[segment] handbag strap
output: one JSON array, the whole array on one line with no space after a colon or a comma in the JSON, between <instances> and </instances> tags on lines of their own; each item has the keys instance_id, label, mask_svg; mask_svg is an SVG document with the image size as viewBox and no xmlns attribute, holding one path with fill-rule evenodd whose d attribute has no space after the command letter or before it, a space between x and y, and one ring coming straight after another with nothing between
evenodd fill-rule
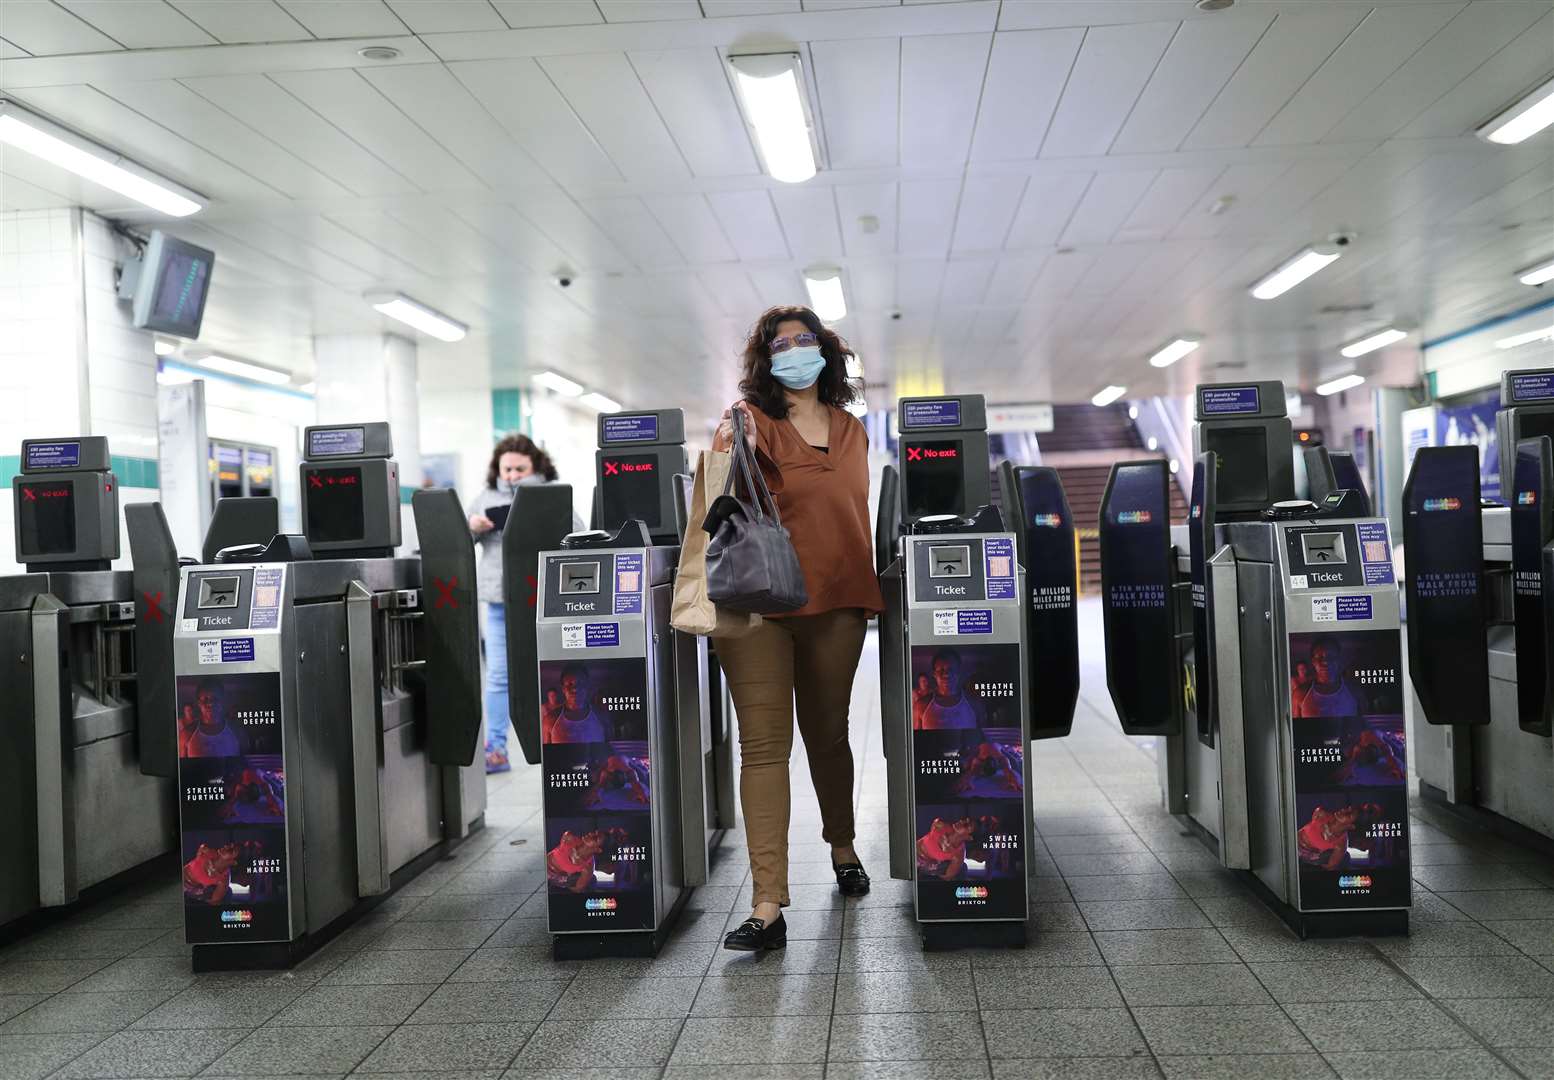
<instances>
[{"instance_id":1,"label":"handbag strap","mask_svg":"<svg viewBox=\"0 0 1554 1080\"><path fill-rule=\"evenodd\" d=\"M744 435L744 418L741 410L735 407L732 411L734 442L731 451L733 455L733 467L726 482L724 494L729 494L733 487L736 471L742 477L745 489L749 494L757 520L763 520L767 517L780 526L780 516L774 499Z\"/></svg>"}]
</instances>

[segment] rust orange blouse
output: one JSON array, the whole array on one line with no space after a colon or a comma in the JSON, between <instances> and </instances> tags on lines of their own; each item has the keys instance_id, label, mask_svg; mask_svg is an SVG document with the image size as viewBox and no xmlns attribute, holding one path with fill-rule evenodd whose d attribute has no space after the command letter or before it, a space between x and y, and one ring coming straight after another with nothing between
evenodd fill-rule
<instances>
[{"instance_id":1,"label":"rust orange blouse","mask_svg":"<svg viewBox=\"0 0 1554 1080\"><path fill-rule=\"evenodd\" d=\"M809 599L805 606L789 615L811 615L844 608L860 608L871 617L883 610L883 601L875 571L868 503L869 484L867 432L860 421L843 410L832 407L828 449L822 452L809 445L789 420L774 420L752 405L757 431L757 457L797 553Z\"/></svg>"}]
</instances>

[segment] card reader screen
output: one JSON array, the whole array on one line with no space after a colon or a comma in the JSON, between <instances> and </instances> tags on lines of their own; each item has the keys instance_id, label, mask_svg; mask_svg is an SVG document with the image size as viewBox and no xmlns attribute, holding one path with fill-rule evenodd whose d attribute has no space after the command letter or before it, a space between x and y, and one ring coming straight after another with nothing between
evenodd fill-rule
<instances>
[{"instance_id":1,"label":"card reader screen","mask_svg":"<svg viewBox=\"0 0 1554 1080\"><path fill-rule=\"evenodd\" d=\"M239 588L239 577L223 577L207 576L200 578L197 605L198 609L214 609L231 608L237 606Z\"/></svg>"},{"instance_id":2,"label":"card reader screen","mask_svg":"<svg viewBox=\"0 0 1554 1080\"><path fill-rule=\"evenodd\" d=\"M642 521L651 531L661 526L661 503L657 456L652 453L603 457L600 481L603 492L603 510L605 521L610 527L632 519Z\"/></svg>"},{"instance_id":3,"label":"card reader screen","mask_svg":"<svg viewBox=\"0 0 1554 1080\"><path fill-rule=\"evenodd\" d=\"M1261 426L1205 430L1205 449L1217 454L1216 498L1221 504L1240 504L1265 501L1269 498L1268 475L1268 450L1265 429Z\"/></svg>"},{"instance_id":4,"label":"card reader screen","mask_svg":"<svg viewBox=\"0 0 1554 1080\"><path fill-rule=\"evenodd\" d=\"M304 493L306 534L311 542L348 542L364 540L364 495L361 469L357 467L311 469L307 473Z\"/></svg>"},{"instance_id":5,"label":"card reader screen","mask_svg":"<svg viewBox=\"0 0 1554 1080\"><path fill-rule=\"evenodd\" d=\"M1306 566L1340 565L1347 562L1342 533L1338 532L1301 533L1302 555Z\"/></svg>"},{"instance_id":6,"label":"card reader screen","mask_svg":"<svg viewBox=\"0 0 1554 1080\"><path fill-rule=\"evenodd\" d=\"M960 439L902 443L903 485L907 515L912 518L943 514L962 516L966 513L965 498L963 443Z\"/></svg>"},{"instance_id":7,"label":"card reader screen","mask_svg":"<svg viewBox=\"0 0 1554 1080\"><path fill-rule=\"evenodd\" d=\"M17 507L21 549L19 553L22 562L33 557L71 554L77 547L74 484L68 481L24 483L18 484Z\"/></svg>"}]
</instances>

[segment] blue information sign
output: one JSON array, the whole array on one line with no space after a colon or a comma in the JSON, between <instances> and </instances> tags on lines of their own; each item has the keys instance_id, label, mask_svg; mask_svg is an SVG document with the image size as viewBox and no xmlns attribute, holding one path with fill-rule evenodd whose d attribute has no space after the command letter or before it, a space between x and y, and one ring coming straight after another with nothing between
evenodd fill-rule
<instances>
[{"instance_id":1,"label":"blue information sign","mask_svg":"<svg viewBox=\"0 0 1554 1080\"><path fill-rule=\"evenodd\" d=\"M309 432L308 453L309 458L361 455L364 451L365 441L365 430L360 427L317 429Z\"/></svg>"},{"instance_id":2,"label":"blue information sign","mask_svg":"<svg viewBox=\"0 0 1554 1080\"><path fill-rule=\"evenodd\" d=\"M1199 391L1203 416L1256 415L1260 410L1259 392L1256 386L1218 387L1204 388Z\"/></svg>"},{"instance_id":3,"label":"blue information sign","mask_svg":"<svg viewBox=\"0 0 1554 1080\"><path fill-rule=\"evenodd\" d=\"M25 467L30 469L45 468L75 468L80 464L80 442L54 442L52 443L27 443Z\"/></svg>"},{"instance_id":4,"label":"blue information sign","mask_svg":"<svg viewBox=\"0 0 1554 1080\"><path fill-rule=\"evenodd\" d=\"M658 417L654 414L606 416L602 420L602 442L610 445L626 443L645 443L657 441L658 435Z\"/></svg>"},{"instance_id":5,"label":"blue information sign","mask_svg":"<svg viewBox=\"0 0 1554 1080\"><path fill-rule=\"evenodd\" d=\"M903 404L900 421L903 428L951 428L961 426L961 403L955 399L923 401L908 401Z\"/></svg>"},{"instance_id":6,"label":"blue information sign","mask_svg":"<svg viewBox=\"0 0 1554 1080\"><path fill-rule=\"evenodd\" d=\"M1554 400L1554 372L1542 371L1511 376L1511 395L1513 403L1518 404Z\"/></svg>"}]
</instances>

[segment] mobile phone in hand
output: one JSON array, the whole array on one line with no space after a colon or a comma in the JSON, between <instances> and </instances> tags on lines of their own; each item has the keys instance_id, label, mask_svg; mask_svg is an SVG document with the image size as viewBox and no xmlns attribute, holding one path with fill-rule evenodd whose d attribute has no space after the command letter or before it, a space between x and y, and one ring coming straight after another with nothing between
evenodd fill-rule
<instances>
[{"instance_id":1,"label":"mobile phone in hand","mask_svg":"<svg viewBox=\"0 0 1554 1080\"><path fill-rule=\"evenodd\" d=\"M490 507L485 510L485 516L492 522L495 531L503 531L511 509L510 504Z\"/></svg>"}]
</instances>

